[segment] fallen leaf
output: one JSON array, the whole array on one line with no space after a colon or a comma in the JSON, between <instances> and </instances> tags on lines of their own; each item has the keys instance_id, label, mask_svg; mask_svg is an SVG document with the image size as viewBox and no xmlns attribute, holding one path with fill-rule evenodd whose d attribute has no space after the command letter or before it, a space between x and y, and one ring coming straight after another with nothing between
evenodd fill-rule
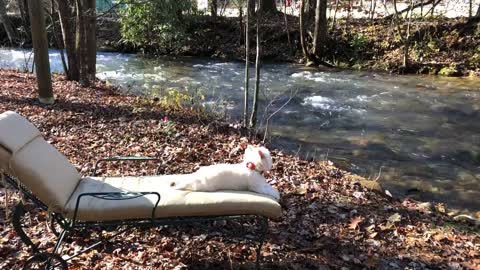
<instances>
[{"instance_id":1,"label":"fallen leaf","mask_svg":"<svg viewBox=\"0 0 480 270\"><path fill-rule=\"evenodd\" d=\"M370 268L377 268L377 267L379 260L377 257L373 257L369 256L365 262L365 265Z\"/></svg>"},{"instance_id":2,"label":"fallen leaf","mask_svg":"<svg viewBox=\"0 0 480 270\"><path fill-rule=\"evenodd\" d=\"M389 217L388 217L387 221L388 219L388 222L392 223L396 223L401 221L402 216L398 213L396 213L394 214Z\"/></svg>"},{"instance_id":3,"label":"fallen leaf","mask_svg":"<svg viewBox=\"0 0 480 270\"><path fill-rule=\"evenodd\" d=\"M296 189L296 193L300 195L303 195L307 193L307 189L306 189L303 187L297 187Z\"/></svg>"},{"instance_id":4,"label":"fallen leaf","mask_svg":"<svg viewBox=\"0 0 480 270\"><path fill-rule=\"evenodd\" d=\"M447 237L443 234L440 233L433 236L433 237L436 241L440 241L446 238Z\"/></svg>"},{"instance_id":5,"label":"fallen leaf","mask_svg":"<svg viewBox=\"0 0 480 270\"><path fill-rule=\"evenodd\" d=\"M363 217L359 216L355 217L351 220L351 221L348 227L350 229L354 230L358 227L359 223L363 221L364 219Z\"/></svg>"}]
</instances>

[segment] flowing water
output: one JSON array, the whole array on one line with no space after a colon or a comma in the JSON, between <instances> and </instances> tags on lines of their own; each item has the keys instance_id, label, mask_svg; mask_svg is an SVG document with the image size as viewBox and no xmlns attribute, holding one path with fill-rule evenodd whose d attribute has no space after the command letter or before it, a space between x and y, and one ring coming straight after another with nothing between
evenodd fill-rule
<instances>
[{"instance_id":1,"label":"flowing water","mask_svg":"<svg viewBox=\"0 0 480 270\"><path fill-rule=\"evenodd\" d=\"M398 76L369 72L337 71L321 71L288 64L265 64L261 74L261 109L270 103L269 112L275 111L293 96L292 100L271 119L271 130L275 137L274 142L282 148L292 151L298 151L309 158L333 160L339 166L364 176L379 179L392 194L408 194L420 199L447 202L451 206L472 211L480 210L480 111L480 79L412 76ZM166 89L170 86L197 90L206 96L206 104L217 110L226 110L231 117L238 119L242 110L244 65L237 62L226 62L197 58L162 58L150 59L128 54L110 53L99 53L97 57L97 77L122 86L135 93L150 93L152 89ZM24 68L28 51L0 49L0 68ZM62 71L58 52L51 50L50 57L53 71Z\"/></svg>"}]
</instances>

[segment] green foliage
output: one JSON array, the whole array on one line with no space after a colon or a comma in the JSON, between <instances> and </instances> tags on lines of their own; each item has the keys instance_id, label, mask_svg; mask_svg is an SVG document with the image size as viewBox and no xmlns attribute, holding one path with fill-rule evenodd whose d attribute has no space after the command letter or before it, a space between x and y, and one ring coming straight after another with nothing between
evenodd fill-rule
<instances>
[{"instance_id":1,"label":"green foliage","mask_svg":"<svg viewBox=\"0 0 480 270\"><path fill-rule=\"evenodd\" d=\"M145 1L140 2L132 0L127 0L124 9L122 9L122 16L120 21L121 25L121 30L122 36L125 41L130 42L137 46L144 47L151 47L155 46L166 47L179 47L185 37L185 32L190 19L196 11L196 6L192 0L167 0Z\"/></svg>"},{"instance_id":2,"label":"green foliage","mask_svg":"<svg viewBox=\"0 0 480 270\"><path fill-rule=\"evenodd\" d=\"M456 30L455 29L451 31L443 38L444 40L444 45L449 49L456 45L461 38L461 34Z\"/></svg>"},{"instance_id":3,"label":"green foliage","mask_svg":"<svg viewBox=\"0 0 480 270\"><path fill-rule=\"evenodd\" d=\"M418 73L420 74L424 74L435 75L437 73L437 69L435 67L429 66L424 66L420 68L419 67Z\"/></svg>"},{"instance_id":4,"label":"green foliage","mask_svg":"<svg viewBox=\"0 0 480 270\"><path fill-rule=\"evenodd\" d=\"M422 62L426 51L425 48L426 47L424 42L413 41L413 44L411 45L410 54L410 59L414 61Z\"/></svg>"},{"instance_id":5,"label":"green foliage","mask_svg":"<svg viewBox=\"0 0 480 270\"><path fill-rule=\"evenodd\" d=\"M158 100L159 105L163 107L164 109L174 111L186 110L187 109L198 112L204 112L204 102L205 98L199 89L189 90L189 88L185 88L184 90L174 89L168 89L164 91L160 88L155 88L151 90L151 95L154 99Z\"/></svg>"},{"instance_id":6,"label":"green foliage","mask_svg":"<svg viewBox=\"0 0 480 270\"><path fill-rule=\"evenodd\" d=\"M439 52L440 50L440 45L438 41L439 40L433 39L429 41L426 45L430 50L430 51L435 52Z\"/></svg>"},{"instance_id":7,"label":"green foliage","mask_svg":"<svg viewBox=\"0 0 480 270\"><path fill-rule=\"evenodd\" d=\"M477 164L480 164L480 152L478 152L475 156L475 160Z\"/></svg>"},{"instance_id":8,"label":"green foliage","mask_svg":"<svg viewBox=\"0 0 480 270\"><path fill-rule=\"evenodd\" d=\"M459 72L455 67L451 66L446 66L448 67L444 67L439 71L438 75L447 76L454 76L459 74Z\"/></svg>"},{"instance_id":9,"label":"green foliage","mask_svg":"<svg viewBox=\"0 0 480 270\"><path fill-rule=\"evenodd\" d=\"M350 46L353 50L353 54L356 59L360 59L362 58L362 54L365 50L368 43L368 39L367 36L361 33L357 33L350 41L349 44Z\"/></svg>"},{"instance_id":10,"label":"green foliage","mask_svg":"<svg viewBox=\"0 0 480 270\"><path fill-rule=\"evenodd\" d=\"M473 54L471 58L471 62L473 63L477 63L476 66L476 67L480 67L480 45L476 47L476 51ZM480 157L480 153L479 156ZM478 159L480 160L480 158Z\"/></svg>"},{"instance_id":11,"label":"green foliage","mask_svg":"<svg viewBox=\"0 0 480 270\"><path fill-rule=\"evenodd\" d=\"M365 35L361 33L357 33L350 42L350 46L354 49L355 52L360 52L364 50L367 44L368 40L368 39Z\"/></svg>"},{"instance_id":12,"label":"green foliage","mask_svg":"<svg viewBox=\"0 0 480 270\"><path fill-rule=\"evenodd\" d=\"M162 133L162 134L167 136L171 136L177 133L177 130L173 121L168 120L168 118L165 118L164 121L159 123L156 130L158 131L156 132Z\"/></svg>"},{"instance_id":13,"label":"green foliage","mask_svg":"<svg viewBox=\"0 0 480 270\"><path fill-rule=\"evenodd\" d=\"M384 39L386 40L381 41L379 45L380 48L385 49L389 49L391 46L390 42L388 41L390 40Z\"/></svg>"}]
</instances>

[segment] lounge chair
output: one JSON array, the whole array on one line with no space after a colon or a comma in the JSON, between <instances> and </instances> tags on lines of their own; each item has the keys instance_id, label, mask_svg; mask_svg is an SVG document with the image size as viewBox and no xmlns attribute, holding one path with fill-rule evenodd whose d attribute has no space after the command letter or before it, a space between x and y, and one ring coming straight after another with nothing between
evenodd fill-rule
<instances>
[{"instance_id":1,"label":"lounge chair","mask_svg":"<svg viewBox=\"0 0 480 270\"><path fill-rule=\"evenodd\" d=\"M69 260L111 238L101 240L95 244L73 255L62 254L62 244L70 235L81 230L92 227L108 228L124 226L131 228L141 226L155 226L179 224L190 222L205 222L215 220L247 220L256 226L247 226L251 231L245 232L244 238L258 243L255 267L259 268L260 253L268 228L268 219L278 219L281 214L281 207L276 201L268 196L245 191L192 192L169 189L163 180L170 179L174 176L114 177L82 177L66 158L51 145L44 140L39 130L22 116L11 111L0 114L0 168L6 181L10 185L19 190L29 199L50 215L52 228L61 227L53 252L42 252L27 235L22 228L21 219L26 210L21 202L15 206L12 216L13 226L17 234L26 245L30 246L33 254L25 264L24 269L28 269L33 265L39 263L47 268L67 269ZM133 157L118 157L99 160L103 162L132 160L143 161L156 159Z\"/></svg>"}]
</instances>

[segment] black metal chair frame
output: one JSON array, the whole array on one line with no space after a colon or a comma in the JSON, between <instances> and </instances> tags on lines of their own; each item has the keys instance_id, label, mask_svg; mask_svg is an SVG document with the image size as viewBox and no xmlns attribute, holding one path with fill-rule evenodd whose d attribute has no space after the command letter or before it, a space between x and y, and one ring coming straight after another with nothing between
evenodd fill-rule
<instances>
[{"instance_id":1,"label":"black metal chair frame","mask_svg":"<svg viewBox=\"0 0 480 270\"><path fill-rule=\"evenodd\" d=\"M156 209L161 198L159 192L101 192L97 193L81 193L77 199L76 205L72 219L67 219L59 213L54 212L50 213L50 227L54 233L58 236L54 248L53 252L42 252L33 242L23 229L21 218L25 215L26 209L21 201L15 207L12 216L12 221L14 229L17 234L26 245L30 247L33 254L26 262L23 269L30 269L30 265L37 263L43 263L46 269L68 269L68 261L96 247L109 241L120 234L134 228L143 227L150 227L170 225L175 225L196 224L201 225L207 222L232 220L241 221L254 221L257 227L256 232L243 230L235 231L224 230L219 232L228 233L233 233L233 236L259 243L256 250L256 269L260 269L261 250L268 231L268 218L260 215L207 216L156 218L155 213ZM78 209L81 199L89 196L104 200L128 200L146 196L155 196L157 200L153 208L151 217L147 219L124 220L100 222L86 222L77 220ZM116 233L106 238L103 238L91 245L72 255L66 255L62 256L62 243L71 235L83 229L87 228L116 229ZM48 207L12 176L6 174L6 179L8 183L19 190L38 207L44 211L48 211ZM98 163L103 162L126 161L159 161L155 158L143 157L112 157L98 160L95 164L93 176L97 175ZM216 230L219 226L211 226L207 228ZM56 228L56 223L61 227L61 233Z\"/></svg>"}]
</instances>

